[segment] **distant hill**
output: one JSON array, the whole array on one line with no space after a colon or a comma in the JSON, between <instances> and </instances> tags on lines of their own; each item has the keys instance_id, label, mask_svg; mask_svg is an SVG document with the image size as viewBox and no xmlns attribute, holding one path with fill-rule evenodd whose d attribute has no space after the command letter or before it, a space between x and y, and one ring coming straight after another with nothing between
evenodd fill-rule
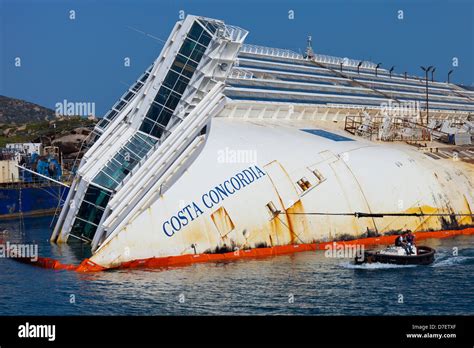
<instances>
[{"instance_id":1,"label":"distant hill","mask_svg":"<svg viewBox=\"0 0 474 348\"><path fill-rule=\"evenodd\" d=\"M55 112L53 110L25 101L4 96L0 96L0 149L8 143L40 142L47 146L53 145L59 147L64 157L70 154L75 157L81 150L81 146L82 142L87 136L96 123L98 119L78 116L64 116L56 117Z\"/></svg>"},{"instance_id":2,"label":"distant hill","mask_svg":"<svg viewBox=\"0 0 474 348\"><path fill-rule=\"evenodd\" d=\"M21 124L32 123L51 120L55 118L55 114L54 110L40 106L39 105L22 100L8 97L0 95L0 124Z\"/></svg>"},{"instance_id":3,"label":"distant hill","mask_svg":"<svg viewBox=\"0 0 474 348\"><path fill-rule=\"evenodd\" d=\"M22 124L0 124L0 149L8 143L40 142L47 146L53 145L61 147L60 143L69 144L67 149L60 149L64 152L71 152L78 151L77 148L94 126L97 121L82 117L75 116L73 117L63 117L48 121L29 122ZM72 147L69 143L73 143Z\"/></svg>"}]
</instances>

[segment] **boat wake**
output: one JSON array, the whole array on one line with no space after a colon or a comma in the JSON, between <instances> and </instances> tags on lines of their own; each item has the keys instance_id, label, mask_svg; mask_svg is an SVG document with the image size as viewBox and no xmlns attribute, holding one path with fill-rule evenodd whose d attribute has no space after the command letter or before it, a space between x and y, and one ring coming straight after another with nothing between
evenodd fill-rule
<instances>
[{"instance_id":1,"label":"boat wake","mask_svg":"<svg viewBox=\"0 0 474 348\"><path fill-rule=\"evenodd\" d=\"M345 262L340 264L341 267L349 269L373 270L380 269L408 268L417 267L417 265L403 265L389 264L374 262L376 263L366 263L358 265L354 264L351 260L351 262Z\"/></svg>"},{"instance_id":2,"label":"boat wake","mask_svg":"<svg viewBox=\"0 0 474 348\"><path fill-rule=\"evenodd\" d=\"M431 265L431 267L448 267L463 264L469 264L474 263L474 256L451 256L451 257L439 259L435 260L434 264Z\"/></svg>"}]
</instances>

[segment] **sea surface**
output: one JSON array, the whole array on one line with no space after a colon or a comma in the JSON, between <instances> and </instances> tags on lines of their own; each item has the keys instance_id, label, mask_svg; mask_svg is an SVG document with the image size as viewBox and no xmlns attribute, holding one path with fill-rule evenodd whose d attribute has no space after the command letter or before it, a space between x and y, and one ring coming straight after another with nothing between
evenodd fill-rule
<instances>
[{"instance_id":1,"label":"sea surface","mask_svg":"<svg viewBox=\"0 0 474 348\"><path fill-rule=\"evenodd\" d=\"M295 253L291 255L227 262L197 264L180 267L146 270L119 270L86 274L81 274L71 271L53 271L20 263L8 258L0 258L0 315L433 315L474 314L474 236L459 236L441 240L430 239L419 243L436 248L437 252L434 264L427 266L399 266L378 264L355 266L350 259L328 258L323 251ZM18 221L0 221L0 240L18 243L38 243L40 256L53 257L67 263L78 263L90 253L82 244L57 246L49 243L51 217L24 219L24 230Z\"/></svg>"}]
</instances>

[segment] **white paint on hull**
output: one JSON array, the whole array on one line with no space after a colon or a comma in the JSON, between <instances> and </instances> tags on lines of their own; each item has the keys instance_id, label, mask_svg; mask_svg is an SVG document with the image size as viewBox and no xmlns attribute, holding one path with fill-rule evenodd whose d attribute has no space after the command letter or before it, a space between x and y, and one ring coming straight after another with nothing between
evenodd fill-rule
<instances>
[{"instance_id":1,"label":"white paint on hull","mask_svg":"<svg viewBox=\"0 0 474 348\"><path fill-rule=\"evenodd\" d=\"M468 213L474 203L472 175L472 166L455 161L436 161L406 146L393 144L377 144L362 140L337 142L323 137L302 132L300 128L320 128L310 123L263 120L259 121L240 121L214 117L209 137L202 152L181 177L159 199L129 220L128 224L105 241L91 258L93 262L106 267L111 267L130 260L208 252L222 246L244 248L264 243L270 246L335 239L345 234L359 236L369 230L381 233L401 229L422 230L430 228L441 229L440 219L436 217L423 218L413 217L356 218L352 216L321 216L300 214L315 212L419 212L421 207L425 213L440 212ZM223 201L208 208L202 200L204 194L246 169L255 165L264 171L266 166L275 161L280 165L283 171L275 175L275 167L266 174L233 194L229 194ZM169 237L163 229L163 225L189 204L193 216L188 224ZM241 150L255 151L257 163L221 163L222 151ZM303 194L296 182L304 176L313 186ZM272 219L266 205L270 202L283 213ZM315 169L324 177L321 182L311 170ZM287 202L286 197L300 199L296 202ZM472 218L463 218L462 223L472 223ZM193 208L194 201L202 213ZM296 193L291 193L291 183Z\"/></svg>"}]
</instances>

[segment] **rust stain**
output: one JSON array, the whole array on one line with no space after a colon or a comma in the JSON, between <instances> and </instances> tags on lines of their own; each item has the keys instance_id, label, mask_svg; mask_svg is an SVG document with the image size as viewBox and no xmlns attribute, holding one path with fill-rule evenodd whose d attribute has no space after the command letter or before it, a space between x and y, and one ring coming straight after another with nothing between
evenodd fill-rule
<instances>
[{"instance_id":1,"label":"rust stain","mask_svg":"<svg viewBox=\"0 0 474 348\"><path fill-rule=\"evenodd\" d=\"M294 244L296 239L296 235L293 229L293 225L291 220L290 220L288 212L295 206L301 202L299 201L297 202L291 207L286 210L284 209L284 205L281 197L276 188L275 188L277 195L284 213L284 220L286 220L286 224L282 219L283 214L277 215L272 221L272 228L277 234L283 232L283 235L288 232L289 236L289 243ZM277 239L278 244L282 245L282 242Z\"/></svg>"},{"instance_id":2,"label":"rust stain","mask_svg":"<svg viewBox=\"0 0 474 348\"><path fill-rule=\"evenodd\" d=\"M459 224L464 225L472 225L473 223L472 211L468 201L465 195L463 195L466 212L468 214L470 214L470 216L466 216L460 219Z\"/></svg>"},{"instance_id":3,"label":"rust stain","mask_svg":"<svg viewBox=\"0 0 474 348\"><path fill-rule=\"evenodd\" d=\"M401 217L387 218L387 217L383 219L383 222L389 221L381 230L380 228L380 233L385 233L390 231L399 230L412 230L413 232L440 228L441 225L438 218L430 216L410 217ZM411 207L401 212L410 214L413 213L427 213L425 214L442 213L438 208L426 205L418 206Z\"/></svg>"},{"instance_id":4,"label":"rust stain","mask_svg":"<svg viewBox=\"0 0 474 348\"><path fill-rule=\"evenodd\" d=\"M210 221L208 222L204 220L202 221L195 221L181 231L182 235L181 240L182 246L181 244L182 249L181 254L189 253L191 249L191 245L195 245L199 250L209 247L214 247L218 246L220 234L216 233L215 228Z\"/></svg>"},{"instance_id":5,"label":"rust stain","mask_svg":"<svg viewBox=\"0 0 474 348\"><path fill-rule=\"evenodd\" d=\"M431 228L439 228L439 222L437 218L433 216L424 216L419 218L420 223L412 227L414 228L408 228L415 232L421 230L428 230ZM426 205L421 206L408 208L403 212L407 213L422 213L429 214L442 213L438 208ZM406 218L404 219L407 220L407 224L411 227L410 225L413 225L413 222L410 223L408 219ZM415 221L417 220L412 220Z\"/></svg>"},{"instance_id":6,"label":"rust stain","mask_svg":"<svg viewBox=\"0 0 474 348\"><path fill-rule=\"evenodd\" d=\"M268 173L268 177L271 183L278 198L282 212L284 215L284 222L283 219L283 214L279 214L274 217L270 222L271 231L275 236L277 240L277 245L282 245L287 243L286 241L280 240L280 236L289 235L289 243L293 244L297 241L297 236L294 231L293 223L288 215L287 210L285 210L285 205L281 196L278 188L272 177ZM271 162L267 165L263 167L265 167L272 163L277 163L282 172L287 180L293 185L288 173L281 163L275 160ZM293 206L288 208L288 211L295 207L301 205L301 201L299 200L292 205Z\"/></svg>"},{"instance_id":7,"label":"rust stain","mask_svg":"<svg viewBox=\"0 0 474 348\"><path fill-rule=\"evenodd\" d=\"M222 205L221 207L211 214L211 218L220 234L222 239L225 239L229 233L233 231L235 229L235 225L227 211Z\"/></svg>"},{"instance_id":8,"label":"rust stain","mask_svg":"<svg viewBox=\"0 0 474 348\"><path fill-rule=\"evenodd\" d=\"M293 244L305 243L301 238L301 234L307 231L307 220L306 215L304 215L305 210L300 199L291 207L285 211L285 216L288 223L288 228L290 232L291 242ZM296 234L296 231L301 232Z\"/></svg>"}]
</instances>

